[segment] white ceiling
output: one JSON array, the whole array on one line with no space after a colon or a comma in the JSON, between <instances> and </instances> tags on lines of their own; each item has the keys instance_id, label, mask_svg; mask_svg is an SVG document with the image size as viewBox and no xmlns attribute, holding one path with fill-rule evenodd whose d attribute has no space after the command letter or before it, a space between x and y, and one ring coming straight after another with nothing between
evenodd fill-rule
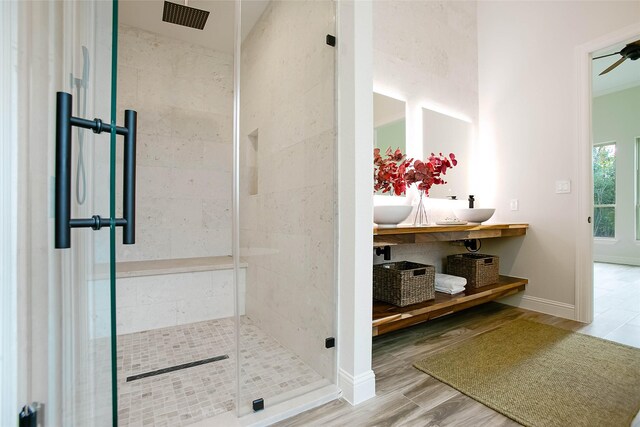
<instances>
[{"instance_id":1,"label":"white ceiling","mask_svg":"<svg viewBox=\"0 0 640 427\"><path fill-rule=\"evenodd\" d=\"M210 11L204 30L194 29L162 21L164 0L120 0L119 5L119 22L125 24L187 42L204 46L215 50L229 53L233 53L234 27L234 0L189 0L187 6ZM253 27L268 4L268 0L242 0L242 38L244 39ZM184 0L171 0L175 3L184 4Z\"/></svg>"},{"instance_id":2,"label":"white ceiling","mask_svg":"<svg viewBox=\"0 0 640 427\"><path fill-rule=\"evenodd\" d=\"M599 74L619 59L621 55L615 55L605 58L597 59L592 61L593 97L599 96L640 85L640 60L633 61L628 59L619 66L605 75L599 76ZM622 43L593 53L593 57L604 55L620 51L621 49L625 47L626 43Z\"/></svg>"}]
</instances>

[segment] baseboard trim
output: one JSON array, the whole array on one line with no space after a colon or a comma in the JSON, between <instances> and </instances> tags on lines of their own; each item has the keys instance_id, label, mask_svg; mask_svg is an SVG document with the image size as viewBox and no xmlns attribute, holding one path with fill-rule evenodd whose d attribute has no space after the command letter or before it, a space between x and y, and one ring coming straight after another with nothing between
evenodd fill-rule
<instances>
[{"instance_id":1,"label":"baseboard trim","mask_svg":"<svg viewBox=\"0 0 640 427\"><path fill-rule=\"evenodd\" d=\"M598 255L594 254L594 261L599 262L616 264L631 265L640 266L640 259L633 257L624 257L616 256Z\"/></svg>"},{"instance_id":2,"label":"baseboard trim","mask_svg":"<svg viewBox=\"0 0 640 427\"><path fill-rule=\"evenodd\" d=\"M338 376L338 387L342 390L344 399L348 401L352 405L356 405L369 399L375 397L375 375L372 369L355 377L340 368Z\"/></svg>"},{"instance_id":3,"label":"baseboard trim","mask_svg":"<svg viewBox=\"0 0 640 427\"><path fill-rule=\"evenodd\" d=\"M509 305L533 311L544 313L563 318L574 320L575 318L575 307L573 304L569 304L547 299L540 298L526 295L513 295L499 300L499 302Z\"/></svg>"}]
</instances>

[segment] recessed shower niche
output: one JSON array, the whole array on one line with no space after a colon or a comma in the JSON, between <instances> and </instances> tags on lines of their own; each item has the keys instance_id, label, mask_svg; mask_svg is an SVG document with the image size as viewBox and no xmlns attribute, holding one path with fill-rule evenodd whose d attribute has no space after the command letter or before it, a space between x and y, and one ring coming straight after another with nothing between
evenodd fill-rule
<instances>
[{"instance_id":1,"label":"recessed shower niche","mask_svg":"<svg viewBox=\"0 0 640 427\"><path fill-rule=\"evenodd\" d=\"M247 136L247 151L246 166L248 170L247 182L249 195L257 195L259 182L258 178L259 174L258 155L259 131L256 129Z\"/></svg>"}]
</instances>

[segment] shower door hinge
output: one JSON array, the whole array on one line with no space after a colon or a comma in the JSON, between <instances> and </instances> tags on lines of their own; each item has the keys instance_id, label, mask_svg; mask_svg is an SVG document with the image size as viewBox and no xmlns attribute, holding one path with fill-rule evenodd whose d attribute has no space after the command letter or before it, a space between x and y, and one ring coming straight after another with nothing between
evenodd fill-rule
<instances>
[{"instance_id":1,"label":"shower door hinge","mask_svg":"<svg viewBox=\"0 0 640 427\"><path fill-rule=\"evenodd\" d=\"M256 412L264 409L264 402L263 398L260 398L253 401L252 404L253 411Z\"/></svg>"},{"instance_id":2,"label":"shower door hinge","mask_svg":"<svg viewBox=\"0 0 640 427\"><path fill-rule=\"evenodd\" d=\"M335 347L335 338L333 337L329 337L325 339L325 348L327 348L327 349Z\"/></svg>"},{"instance_id":3,"label":"shower door hinge","mask_svg":"<svg viewBox=\"0 0 640 427\"><path fill-rule=\"evenodd\" d=\"M44 426L44 410L45 404L37 402L34 402L30 405L25 405L19 414L18 423L18 427L40 427Z\"/></svg>"},{"instance_id":4,"label":"shower door hinge","mask_svg":"<svg viewBox=\"0 0 640 427\"><path fill-rule=\"evenodd\" d=\"M330 34L327 34L326 37L326 44L330 46L335 47L336 43L336 37Z\"/></svg>"}]
</instances>

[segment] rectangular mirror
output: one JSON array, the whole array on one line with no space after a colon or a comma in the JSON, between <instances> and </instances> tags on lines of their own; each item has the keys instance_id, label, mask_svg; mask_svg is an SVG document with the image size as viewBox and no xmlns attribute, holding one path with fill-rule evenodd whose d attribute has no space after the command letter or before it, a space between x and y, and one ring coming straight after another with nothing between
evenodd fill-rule
<instances>
[{"instance_id":1,"label":"rectangular mirror","mask_svg":"<svg viewBox=\"0 0 640 427\"><path fill-rule=\"evenodd\" d=\"M383 156L389 146L393 150L399 148L402 152L406 154L406 130L405 107L405 102L377 93L373 93L374 117L374 147L379 148Z\"/></svg>"},{"instance_id":2,"label":"rectangular mirror","mask_svg":"<svg viewBox=\"0 0 640 427\"><path fill-rule=\"evenodd\" d=\"M473 138L473 126L470 122L427 109L422 108L423 130L423 156L425 160L431 153L448 155L454 153L458 162L456 167L448 171L445 177L447 184L443 185L434 185L430 191L430 198L444 198L455 196L459 199L467 199L470 190L469 177L471 149Z\"/></svg>"}]
</instances>

